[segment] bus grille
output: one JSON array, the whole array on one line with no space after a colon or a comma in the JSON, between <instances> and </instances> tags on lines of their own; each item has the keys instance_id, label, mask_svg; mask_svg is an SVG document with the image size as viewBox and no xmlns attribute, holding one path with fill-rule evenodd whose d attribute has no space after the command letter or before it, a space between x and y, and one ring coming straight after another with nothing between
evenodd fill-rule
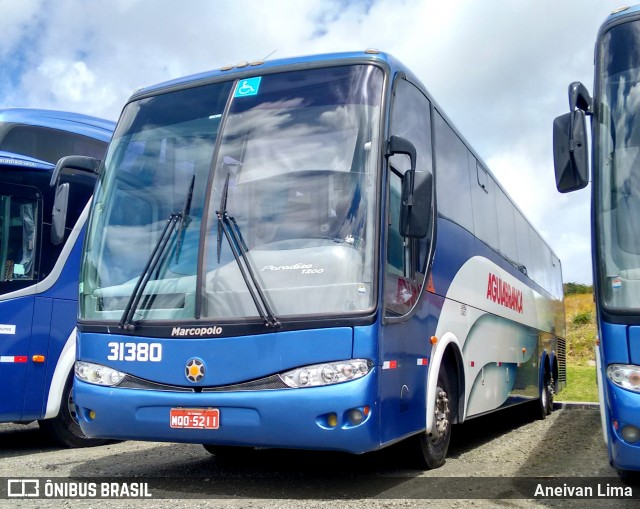
<instances>
[{"instance_id":1,"label":"bus grille","mask_svg":"<svg viewBox=\"0 0 640 509\"><path fill-rule=\"evenodd\" d=\"M567 379L566 374L566 339L558 338L557 341L557 347L558 369L558 382L566 382Z\"/></svg>"},{"instance_id":2,"label":"bus grille","mask_svg":"<svg viewBox=\"0 0 640 509\"><path fill-rule=\"evenodd\" d=\"M161 384L142 379L131 375L126 375L122 382L116 387L121 388L144 390L150 390L172 392L221 392L244 391L274 390L283 389L289 389L290 387L286 385L278 375L272 375L265 378L230 385L209 387L200 387L196 386L190 387Z\"/></svg>"}]
</instances>

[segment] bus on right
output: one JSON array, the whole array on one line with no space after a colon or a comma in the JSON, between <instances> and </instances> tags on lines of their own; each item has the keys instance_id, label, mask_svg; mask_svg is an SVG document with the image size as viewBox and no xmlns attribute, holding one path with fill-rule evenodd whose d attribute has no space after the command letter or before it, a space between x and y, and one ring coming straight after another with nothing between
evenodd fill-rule
<instances>
[{"instance_id":1,"label":"bus on right","mask_svg":"<svg viewBox=\"0 0 640 509\"><path fill-rule=\"evenodd\" d=\"M553 140L556 183L559 191L565 193L586 187L589 181L589 157L592 165L592 252L599 339L596 350L597 376L603 430L610 461L623 479L637 481L640 477L640 6L618 8L603 23L598 33L595 51L595 73L593 99L582 83L574 82L569 87L570 112L555 119ZM591 117L592 152L588 149L586 115Z\"/></svg>"}]
</instances>

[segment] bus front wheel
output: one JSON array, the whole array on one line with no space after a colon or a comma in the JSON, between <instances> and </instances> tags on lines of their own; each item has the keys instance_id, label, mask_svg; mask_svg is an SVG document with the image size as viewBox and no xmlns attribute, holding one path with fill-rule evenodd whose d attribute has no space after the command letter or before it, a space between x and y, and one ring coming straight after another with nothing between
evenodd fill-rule
<instances>
[{"instance_id":1,"label":"bus front wheel","mask_svg":"<svg viewBox=\"0 0 640 509\"><path fill-rule=\"evenodd\" d=\"M424 432L409 438L409 445L416 461L414 462L419 468L434 469L444 465L450 441L453 416L452 409L455 404L449 372L443 365L438 374L436 393L436 399L434 407L434 419L431 433Z\"/></svg>"},{"instance_id":2,"label":"bus front wheel","mask_svg":"<svg viewBox=\"0 0 640 509\"><path fill-rule=\"evenodd\" d=\"M69 375L64 387L59 412L57 416L53 418L38 421L40 428L48 434L58 444L68 448L75 448L96 446L105 444L108 440L85 437L78 423L72 390L73 386L73 370Z\"/></svg>"}]
</instances>

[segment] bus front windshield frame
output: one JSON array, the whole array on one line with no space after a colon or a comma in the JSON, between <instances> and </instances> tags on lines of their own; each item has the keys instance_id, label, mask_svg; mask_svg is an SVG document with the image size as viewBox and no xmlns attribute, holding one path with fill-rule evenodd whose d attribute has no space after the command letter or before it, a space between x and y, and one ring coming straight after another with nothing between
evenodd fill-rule
<instances>
[{"instance_id":1,"label":"bus front windshield frame","mask_svg":"<svg viewBox=\"0 0 640 509\"><path fill-rule=\"evenodd\" d=\"M597 230L597 273L605 307L610 313L640 313L640 51L640 19L615 26L604 34L599 45L597 96L596 100L597 108L595 136L596 156L594 160L594 176Z\"/></svg>"},{"instance_id":2,"label":"bus front windshield frame","mask_svg":"<svg viewBox=\"0 0 640 509\"><path fill-rule=\"evenodd\" d=\"M80 290L80 320L123 323L123 313L129 313L132 322L211 320L217 323L259 320L262 306L280 319L371 313L375 302L375 257L381 109L383 73L379 67L363 64L288 71L182 89L143 98L127 105L110 146L94 197L82 264Z\"/></svg>"}]
</instances>

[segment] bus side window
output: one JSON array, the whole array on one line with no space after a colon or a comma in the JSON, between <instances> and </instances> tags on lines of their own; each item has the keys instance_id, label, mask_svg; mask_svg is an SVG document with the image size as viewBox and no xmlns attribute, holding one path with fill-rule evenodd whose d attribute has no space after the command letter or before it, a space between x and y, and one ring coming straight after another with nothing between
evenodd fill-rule
<instances>
[{"instance_id":1,"label":"bus side window","mask_svg":"<svg viewBox=\"0 0 640 509\"><path fill-rule=\"evenodd\" d=\"M14 196L0 196L0 258L3 281L20 280L30 280L34 278L35 270L37 223L37 201L24 198Z\"/></svg>"},{"instance_id":2,"label":"bus side window","mask_svg":"<svg viewBox=\"0 0 640 509\"><path fill-rule=\"evenodd\" d=\"M416 302L424 279L429 248L428 240L403 238L400 232L400 200L403 176L410 167L409 157L403 154L396 154L389 158L388 175L389 184L388 195L387 260L385 283L385 305L389 315L398 316L407 314ZM394 98L392 106L390 135L400 136L410 141L416 147L416 182L421 182L421 175L432 172L432 161L430 107L429 101L414 85L403 79L397 79L394 88ZM428 234L427 239L432 237Z\"/></svg>"}]
</instances>

